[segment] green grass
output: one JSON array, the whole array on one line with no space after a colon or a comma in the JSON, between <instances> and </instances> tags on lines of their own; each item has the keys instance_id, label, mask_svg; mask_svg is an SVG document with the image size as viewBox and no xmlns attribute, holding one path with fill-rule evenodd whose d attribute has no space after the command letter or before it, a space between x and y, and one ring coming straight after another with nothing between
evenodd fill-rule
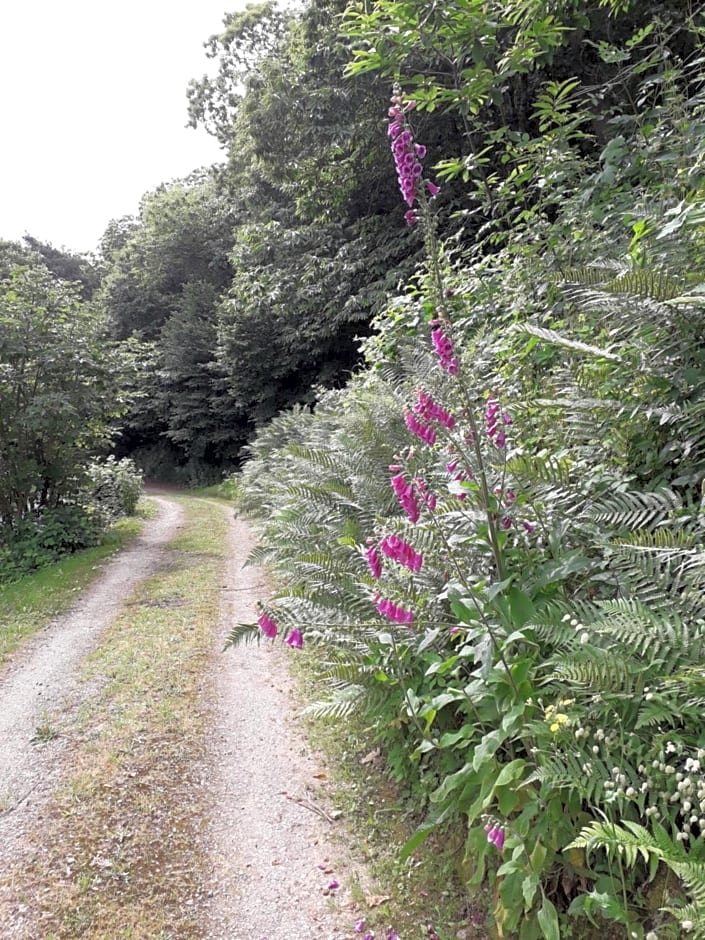
<instances>
[{"instance_id":1,"label":"green grass","mask_svg":"<svg viewBox=\"0 0 705 940\"><path fill-rule=\"evenodd\" d=\"M225 479L220 483L202 487L197 487L189 490L190 495L210 499L214 498L231 504L237 501L239 488L239 484L236 476L232 476Z\"/></svg>"},{"instance_id":2,"label":"green grass","mask_svg":"<svg viewBox=\"0 0 705 940\"><path fill-rule=\"evenodd\" d=\"M110 529L101 545L66 557L15 582L0 586L0 667L4 664L23 640L42 628L52 619L67 611L76 601L79 595L99 574L101 563L113 555L135 537L142 529L144 517L152 514L151 504L141 504L139 511L142 518L136 517L120 520Z\"/></svg>"}]
</instances>

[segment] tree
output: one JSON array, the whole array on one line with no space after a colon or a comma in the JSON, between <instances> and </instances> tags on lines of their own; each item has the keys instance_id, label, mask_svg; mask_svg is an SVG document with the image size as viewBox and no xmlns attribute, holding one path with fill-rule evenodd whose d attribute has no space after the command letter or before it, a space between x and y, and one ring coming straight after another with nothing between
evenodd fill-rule
<instances>
[{"instance_id":1,"label":"tree","mask_svg":"<svg viewBox=\"0 0 705 940\"><path fill-rule=\"evenodd\" d=\"M86 257L62 249L58 249L49 243L43 242L30 235L25 235L23 240L28 247L38 254L44 264L55 277L61 280L80 284L82 297L88 300L93 297L100 283L100 275L94 263Z\"/></svg>"},{"instance_id":2,"label":"tree","mask_svg":"<svg viewBox=\"0 0 705 940\"><path fill-rule=\"evenodd\" d=\"M390 218L375 216L350 226L297 223L291 212L278 219L240 227L232 257L235 273L231 287L220 306L218 321L218 359L234 404L248 415L251 423L261 424L292 404L314 402L318 386L333 387L344 383L360 360L359 338L369 334L371 320L401 276L412 273L417 245L412 231L400 229Z\"/></svg>"},{"instance_id":3,"label":"tree","mask_svg":"<svg viewBox=\"0 0 705 940\"><path fill-rule=\"evenodd\" d=\"M206 173L199 172L186 179L163 185L143 197L138 219L111 222L102 240L103 263L106 268L99 299L107 314L113 335L120 340L136 334L143 339L153 341L175 308L185 286L190 282L201 281L212 285L217 292L227 285L231 272L228 256L235 219L234 210L225 199L212 178Z\"/></svg>"},{"instance_id":4,"label":"tree","mask_svg":"<svg viewBox=\"0 0 705 940\"><path fill-rule=\"evenodd\" d=\"M56 279L44 265L15 266L0 283L0 515L1 524L8 525L30 513L56 505L75 490L87 456L109 441L112 423L122 409L120 378L123 362L117 350L107 340L103 324L94 307L82 301L78 286Z\"/></svg>"},{"instance_id":5,"label":"tree","mask_svg":"<svg viewBox=\"0 0 705 940\"><path fill-rule=\"evenodd\" d=\"M216 359L215 329L217 302L233 276L229 253L238 212L212 175L198 172L188 179L163 186L143 197L139 217L111 223L101 244L106 272L99 298L115 338L145 342L131 406L119 444L120 453L136 453L152 474L162 475L189 461L202 467L205 476L222 463L233 463L245 436L224 388Z\"/></svg>"}]
</instances>

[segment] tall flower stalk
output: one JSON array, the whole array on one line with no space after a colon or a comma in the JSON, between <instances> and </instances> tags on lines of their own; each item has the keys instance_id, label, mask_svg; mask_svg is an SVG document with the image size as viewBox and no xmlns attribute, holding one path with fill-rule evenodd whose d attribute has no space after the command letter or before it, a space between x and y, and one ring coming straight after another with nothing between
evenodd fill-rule
<instances>
[{"instance_id":1,"label":"tall flower stalk","mask_svg":"<svg viewBox=\"0 0 705 940\"><path fill-rule=\"evenodd\" d=\"M426 446L434 448L440 433L445 435L453 445L454 451L471 470L454 470L454 480L460 484L472 477L479 488L480 505L486 520L488 545L491 551L497 582L505 581L505 567L499 533L510 521L508 516L498 512L503 500L493 495L489 480L489 470L483 449L484 441L500 452L507 446L506 429L512 424L509 415L500 410L498 401L491 395L486 410L484 428L477 416L476 409L456 348L441 263L442 251L438 239L432 202L440 191L439 187L425 176L422 162L427 152L425 146L416 141L409 117L415 108L415 101L406 99L397 83L393 89L389 113L388 133L402 197L408 209L404 216L408 224L419 223L423 228L429 275L427 283L434 314L430 321L430 341L440 368L452 378L461 400L457 411L462 414L462 427L458 426L456 417L434 400L426 390L419 390L416 405L404 414L408 430ZM503 651L498 634L455 559L453 549L439 520L431 512L431 521L446 549L448 560L473 603L513 689L517 691L512 671ZM412 521L418 521L419 513L416 503ZM465 453L468 445L471 456Z\"/></svg>"}]
</instances>

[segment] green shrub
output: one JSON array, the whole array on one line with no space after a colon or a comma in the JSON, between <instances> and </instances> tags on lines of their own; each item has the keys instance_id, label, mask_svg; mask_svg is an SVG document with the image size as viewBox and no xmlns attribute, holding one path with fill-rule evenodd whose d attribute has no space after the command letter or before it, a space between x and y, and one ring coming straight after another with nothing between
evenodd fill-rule
<instances>
[{"instance_id":1,"label":"green shrub","mask_svg":"<svg viewBox=\"0 0 705 940\"><path fill-rule=\"evenodd\" d=\"M104 525L100 515L89 506L77 504L63 504L51 509L46 509L39 514L27 516L12 526L4 526L0 531L0 584L15 580L32 571L51 563L64 555L98 544L104 531Z\"/></svg>"},{"instance_id":2,"label":"green shrub","mask_svg":"<svg viewBox=\"0 0 705 940\"><path fill-rule=\"evenodd\" d=\"M85 494L88 501L107 522L112 522L123 516L133 515L143 490L143 478L142 473L131 459L125 458L118 461L113 455L102 461L96 460L90 463L87 469L88 484L85 489Z\"/></svg>"}]
</instances>

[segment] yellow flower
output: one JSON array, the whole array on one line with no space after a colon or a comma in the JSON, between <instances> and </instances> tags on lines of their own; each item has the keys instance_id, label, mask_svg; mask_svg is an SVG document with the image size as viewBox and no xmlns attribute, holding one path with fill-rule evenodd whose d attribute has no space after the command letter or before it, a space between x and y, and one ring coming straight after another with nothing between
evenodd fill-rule
<instances>
[{"instance_id":1,"label":"yellow flower","mask_svg":"<svg viewBox=\"0 0 705 940\"><path fill-rule=\"evenodd\" d=\"M561 728L570 725L570 719L566 714L558 713L553 716L553 720L549 727L552 732L558 732Z\"/></svg>"}]
</instances>

